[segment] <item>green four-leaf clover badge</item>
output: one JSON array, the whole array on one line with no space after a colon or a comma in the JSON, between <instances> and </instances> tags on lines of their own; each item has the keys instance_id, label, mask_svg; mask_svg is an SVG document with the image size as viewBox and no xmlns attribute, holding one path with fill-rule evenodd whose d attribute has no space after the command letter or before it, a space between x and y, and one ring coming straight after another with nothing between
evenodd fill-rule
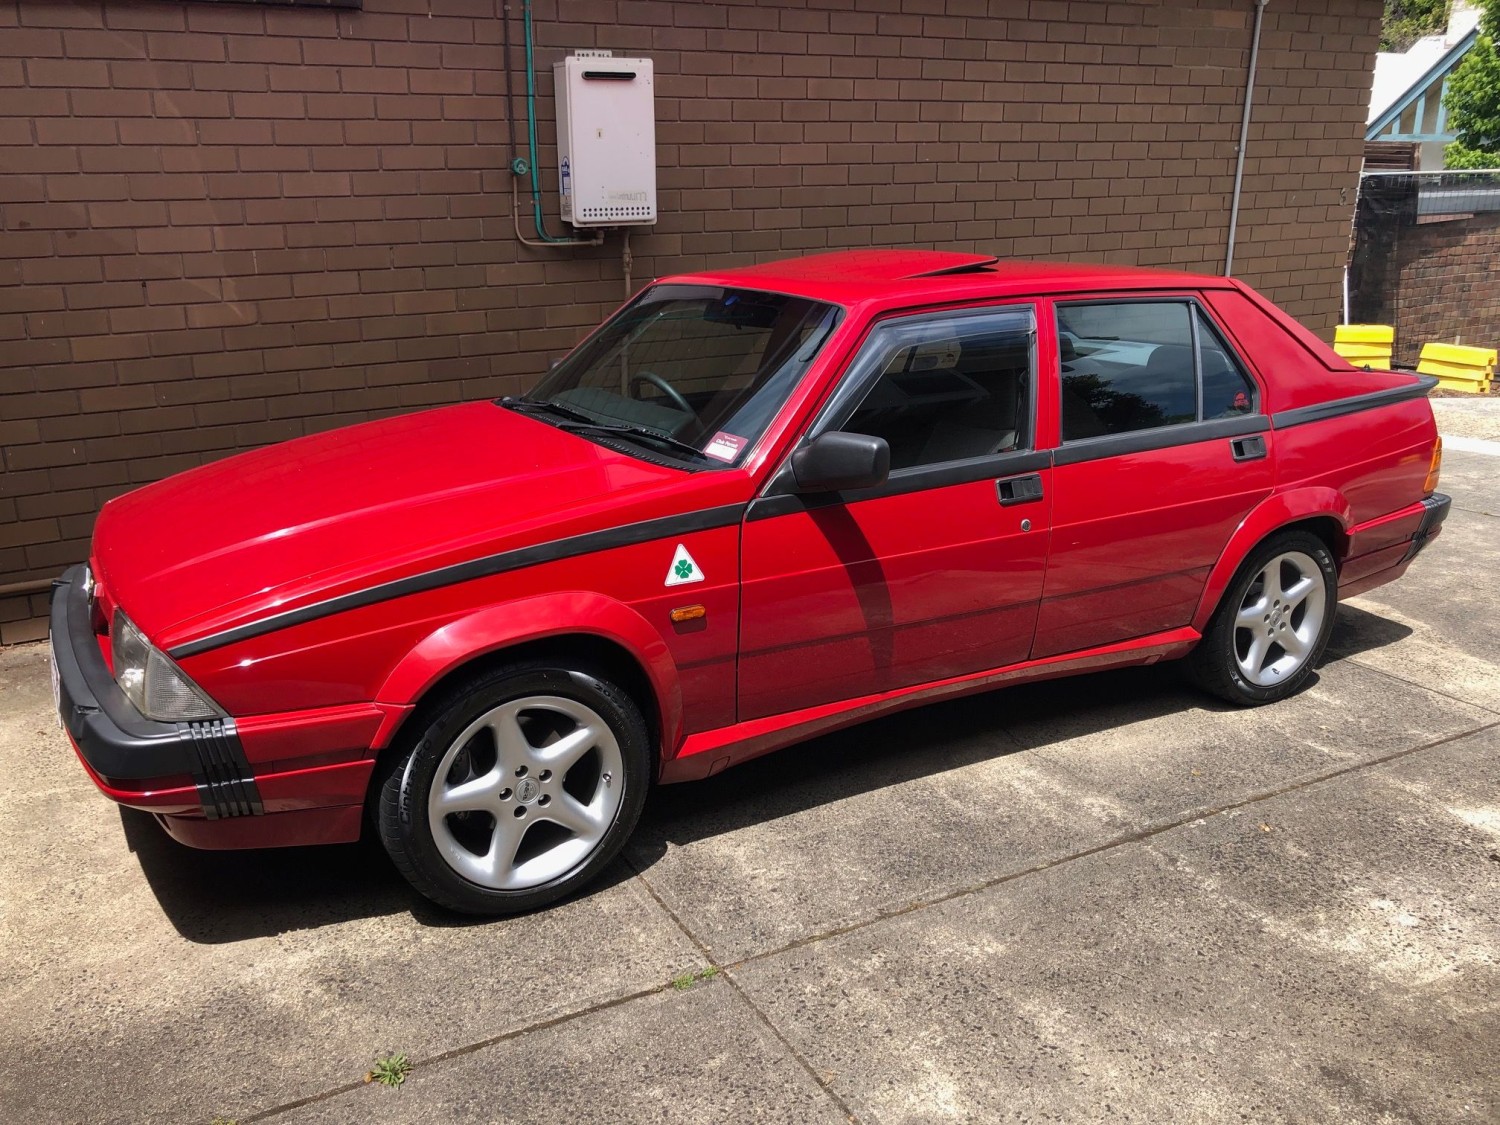
<instances>
[{"instance_id":1,"label":"green four-leaf clover badge","mask_svg":"<svg viewBox=\"0 0 1500 1125\"><path fill-rule=\"evenodd\" d=\"M677 585L700 582L704 580L703 574L696 562L688 552L684 544L678 543L663 584L668 587Z\"/></svg>"}]
</instances>

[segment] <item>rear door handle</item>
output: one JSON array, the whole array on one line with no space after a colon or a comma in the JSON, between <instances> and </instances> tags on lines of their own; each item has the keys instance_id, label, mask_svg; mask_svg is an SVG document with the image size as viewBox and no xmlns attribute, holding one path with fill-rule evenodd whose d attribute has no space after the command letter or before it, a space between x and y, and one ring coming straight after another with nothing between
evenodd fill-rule
<instances>
[{"instance_id":1,"label":"rear door handle","mask_svg":"<svg viewBox=\"0 0 1500 1125\"><path fill-rule=\"evenodd\" d=\"M1041 477L1035 473L997 481L997 493L1000 505L1006 506L1039 501L1043 498L1043 489Z\"/></svg>"},{"instance_id":2,"label":"rear door handle","mask_svg":"<svg viewBox=\"0 0 1500 1125\"><path fill-rule=\"evenodd\" d=\"M1267 455L1267 449L1264 437L1257 435L1232 439L1231 444L1233 459L1237 462L1265 459Z\"/></svg>"}]
</instances>

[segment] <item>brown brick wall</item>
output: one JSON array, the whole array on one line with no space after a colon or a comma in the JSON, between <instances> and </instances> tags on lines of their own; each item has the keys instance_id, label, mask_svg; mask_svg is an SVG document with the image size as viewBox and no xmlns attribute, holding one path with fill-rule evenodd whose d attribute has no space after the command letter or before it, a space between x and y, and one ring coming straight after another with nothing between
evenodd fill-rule
<instances>
[{"instance_id":1,"label":"brown brick wall","mask_svg":"<svg viewBox=\"0 0 1500 1125\"><path fill-rule=\"evenodd\" d=\"M154 0L0 0L0 583L50 576L85 555L94 512L111 495L226 453L375 415L522 389L622 297L618 238L602 249L536 251L517 245L508 211L500 0L367 0L359 12ZM551 140L550 62L574 47L606 47L656 60L661 222L634 236L635 276L855 245L925 245L1215 270L1222 262L1253 3L878 0L724 4L654 0L537 0L542 135ZM1381 5L1377 0L1280 0L1267 8L1248 164L1236 270L1319 330L1335 321ZM0 639L34 636L40 599L0 598ZM557 213L549 148L547 214Z\"/></svg>"},{"instance_id":2,"label":"brown brick wall","mask_svg":"<svg viewBox=\"0 0 1500 1125\"><path fill-rule=\"evenodd\" d=\"M1395 362L1415 367L1424 342L1460 343L1489 347L1500 346L1500 213L1403 227L1395 256L1394 286L1387 295L1389 321L1396 329Z\"/></svg>"}]
</instances>

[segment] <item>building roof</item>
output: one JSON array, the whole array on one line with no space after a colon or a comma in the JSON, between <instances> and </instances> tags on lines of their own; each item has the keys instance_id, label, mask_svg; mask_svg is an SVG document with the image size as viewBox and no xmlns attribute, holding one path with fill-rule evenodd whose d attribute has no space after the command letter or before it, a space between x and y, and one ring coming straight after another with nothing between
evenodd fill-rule
<instances>
[{"instance_id":1,"label":"building roof","mask_svg":"<svg viewBox=\"0 0 1500 1125\"><path fill-rule=\"evenodd\" d=\"M1376 82L1372 92L1371 115L1365 136L1365 140L1430 141L1452 141L1455 135L1447 130L1446 110L1442 103L1448 77L1478 40L1479 28L1475 26L1445 50L1441 49L1443 41L1439 36L1424 40L1403 56L1380 55L1377 59ZM1391 80L1392 76L1413 75L1404 87ZM1404 60L1404 66L1384 62L1388 60ZM1388 99L1382 109L1376 107L1383 98Z\"/></svg>"}]
</instances>

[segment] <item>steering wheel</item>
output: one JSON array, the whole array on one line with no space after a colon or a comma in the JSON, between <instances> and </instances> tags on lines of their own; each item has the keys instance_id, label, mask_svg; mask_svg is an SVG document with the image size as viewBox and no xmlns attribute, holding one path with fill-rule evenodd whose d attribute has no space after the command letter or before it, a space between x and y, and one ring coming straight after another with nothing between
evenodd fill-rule
<instances>
[{"instance_id":1,"label":"steering wheel","mask_svg":"<svg viewBox=\"0 0 1500 1125\"><path fill-rule=\"evenodd\" d=\"M678 390L660 376L650 371L640 371L631 377L629 385L633 397L640 397L634 393L638 384L649 384L662 392L676 409L696 420L696 412L687 402Z\"/></svg>"}]
</instances>

